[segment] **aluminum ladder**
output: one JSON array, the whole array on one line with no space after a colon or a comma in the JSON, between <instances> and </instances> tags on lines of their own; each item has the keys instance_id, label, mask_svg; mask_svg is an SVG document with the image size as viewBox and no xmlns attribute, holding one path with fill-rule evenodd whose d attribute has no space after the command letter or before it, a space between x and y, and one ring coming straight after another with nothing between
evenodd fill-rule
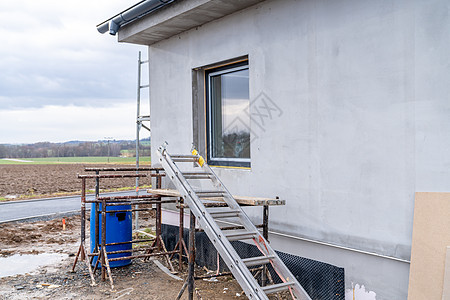
<instances>
[{"instance_id":1,"label":"aluminum ladder","mask_svg":"<svg viewBox=\"0 0 450 300\"><path fill-rule=\"evenodd\" d=\"M192 155L170 155L166 150L167 142L158 148L159 159L166 173L178 190L212 243L246 294L249 299L268 299L268 294L284 291L289 291L293 299L310 300L309 296L269 244L264 238L220 180L196 150L192 150ZM283 283L260 286L251 273L249 267L262 265L271 264ZM252 240L263 255L261 256L242 259L238 254L230 241ZM216 221L233 218L244 230L229 230L221 229ZM191 180L209 181L212 188L206 191L204 188L196 189L192 186ZM182 170L181 165L190 167L189 171ZM222 205L213 205L218 203Z\"/></svg>"}]
</instances>

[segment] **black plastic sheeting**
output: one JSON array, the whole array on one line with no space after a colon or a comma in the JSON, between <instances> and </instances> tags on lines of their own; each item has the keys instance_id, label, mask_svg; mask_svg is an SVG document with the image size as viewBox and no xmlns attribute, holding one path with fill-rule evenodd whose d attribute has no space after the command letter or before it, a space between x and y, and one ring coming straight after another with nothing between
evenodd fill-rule
<instances>
[{"instance_id":1,"label":"black plastic sheeting","mask_svg":"<svg viewBox=\"0 0 450 300\"><path fill-rule=\"evenodd\" d=\"M344 269L328 264L282 252L276 251L279 256L313 300L345 300L345 293ZM205 266L211 270L217 270L217 252L204 232L196 232L196 263L200 266ZM166 246L169 251L173 250L178 240L178 226L162 224L162 236ZM241 258L246 258L262 255L256 246L238 241L233 241L232 244ZM268 268L275 283L281 282L270 264ZM224 272L228 270L224 262L220 258L220 270ZM184 229L184 240L188 246L189 230Z\"/></svg>"}]
</instances>

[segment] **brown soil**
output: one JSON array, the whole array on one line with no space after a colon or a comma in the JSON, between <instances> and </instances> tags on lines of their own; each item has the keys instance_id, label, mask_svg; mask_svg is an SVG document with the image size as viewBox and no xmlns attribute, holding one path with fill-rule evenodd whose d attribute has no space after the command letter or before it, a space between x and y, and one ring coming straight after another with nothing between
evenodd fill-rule
<instances>
[{"instance_id":1,"label":"brown soil","mask_svg":"<svg viewBox=\"0 0 450 300\"><path fill-rule=\"evenodd\" d=\"M49 196L59 193L68 193L81 191L81 180L77 178L77 174L89 174L84 171L85 167L125 167L128 165L115 165L69 164L41 165L0 165L0 197L4 197L9 195L30 197ZM135 184L135 178L123 178L119 179L101 179L101 189L108 189L126 187L133 187ZM95 184L93 179L87 180L87 189L93 189ZM139 181L141 185L146 185L150 184L150 178L143 178ZM91 171L90 174L95 174Z\"/></svg>"},{"instance_id":2,"label":"brown soil","mask_svg":"<svg viewBox=\"0 0 450 300\"><path fill-rule=\"evenodd\" d=\"M130 266L111 269L116 288L112 289L108 281L102 282L98 271L96 275L97 286L91 286L87 266L82 262L77 264L75 273L70 272L80 241L80 219L78 215L66 218L66 230L62 231L62 220L41 221L29 223L10 223L0 225L0 258L16 254L61 253L66 255L62 262L48 266L42 267L29 274L12 276L0 278L0 299L148 299L171 300L175 299L183 284L183 281L175 280L162 271L151 261L145 262L140 259L135 259ZM246 299L236 281L229 277L218 277L216 281L211 282L202 280L196 281L196 290L201 299ZM204 275L207 270L196 266L196 275ZM188 266L184 265L182 273L176 274L184 280ZM151 218L145 225L150 226L153 222ZM56 285L55 288L48 288L46 284ZM187 289L182 298L187 300ZM175 260L174 267L178 270Z\"/></svg>"},{"instance_id":3,"label":"brown soil","mask_svg":"<svg viewBox=\"0 0 450 300\"><path fill-rule=\"evenodd\" d=\"M145 262L141 259L134 259L132 264L125 267L113 269L112 274L116 288L111 289L108 281L102 282L97 271L96 277L97 287L90 286L90 279L86 263L78 262L74 273L69 273L80 243L80 216L66 217L66 230L62 231L62 222L61 218L48 221L0 224L0 258L18 254L58 253L64 255L64 259L58 263L39 268L29 274L4 277L0 278L0 300L7 299L149 299L170 300L175 299L184 282L176 280L162 271L151 261ZM85 164L66 164L64 165L0 165L0 198L9 195L31 195L35 196L50 195L61 192L80 192L81 184L75 175L84 173ZM196 281L196 291L199 299L246 299L236 281L229 277L217 277L217 281L208 281L200 280ZM102 180L101 189L117 188L134 185L134 178L126 179ZM154 220L151 215L147 216L142 215L142 225L154 229ZM196 268L196 275L202 275L209 271L202 268ZM185 265L182 273L177 274L184 280L187 268ZM149 178L141 179L141 184L149 184ZM94 188L94 181L90 180L87 189ZM111 165L103 166L98 165L94 167L114 167ZM187 290L182 298L187 300ZM85 245L89 247L89 240ZM46 284L53 284L48 288Z\"/></svg>"}]
</instances>

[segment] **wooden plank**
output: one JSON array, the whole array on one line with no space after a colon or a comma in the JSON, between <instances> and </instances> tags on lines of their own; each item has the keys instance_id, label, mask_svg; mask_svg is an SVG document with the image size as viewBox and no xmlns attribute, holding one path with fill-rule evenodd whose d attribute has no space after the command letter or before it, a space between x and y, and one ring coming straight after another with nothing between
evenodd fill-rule
<instances>
[{"instance_id":1,"label":"wooden plank","mask_svg":"<svg viewBox=\"0 0 450 300\"><path fill-rule=\"evenodd\" d=\"M155 195L171 197L179 197L181 196L179 192L177 190L165 189L148 189L147 192Z\"/></svg>"},{"instance_id":2,"label":"wooden plank","mask_svg":"<svg viewBox=\"0 0 450 300\"><path fill-rule=\"evenodd\" d=\"M235 199L240 205L259 206L269 205L270 206L281 205L285 205L285 200L270 198L256 197L240 196L232 195ZM156 195L164 196L169 197L181 197L180 193L176 190L166 189L148 189L147 192ZM211 200L222 201L217 198L210 198L204 200Z\"/></svg>"},{"instance_id":3,"label":"wooden plank","mask_svg":"<svg viewBox=\"0 0 450 300\"><path fill-rule=\"evenodd\" d=\"M442 299L444 284L445 265L447 246L450 245L450 193L428 192L417 192L415 195L415 201L413 227L410 273L408 295L408 300L437 299Z\"/></svg>"}]
</instances>

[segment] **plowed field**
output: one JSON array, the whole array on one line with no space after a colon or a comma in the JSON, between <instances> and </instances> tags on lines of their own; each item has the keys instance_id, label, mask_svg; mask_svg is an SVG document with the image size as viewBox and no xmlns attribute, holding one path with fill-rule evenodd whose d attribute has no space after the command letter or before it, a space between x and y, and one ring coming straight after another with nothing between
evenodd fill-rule
<instances>
[{"instance_id":1,"label":"plowed field","mask_svg":"<svg viewBox=\"0 0 450 300\"><path fill-rule=\"evenodd\" d=\"M50 196L58 193L77 192L81 190L81 180L77 178L77 174L87 174L84 170L87 167L125 167L128 165L120 165L66 164L50 164L48 165L0 165L0 197L5 197L13 195L18 197L23 196ZM101 179L101 189L108 189L126 187L133 187L135 184L135 178L122 178L118 179ZM87 181L87 189L93 189L95 184L93 178ZM139 185L146 184L150 184L150 179L142 178ZM91 171L89 174L95 174Z\"/></svg>"}]
</instances>

